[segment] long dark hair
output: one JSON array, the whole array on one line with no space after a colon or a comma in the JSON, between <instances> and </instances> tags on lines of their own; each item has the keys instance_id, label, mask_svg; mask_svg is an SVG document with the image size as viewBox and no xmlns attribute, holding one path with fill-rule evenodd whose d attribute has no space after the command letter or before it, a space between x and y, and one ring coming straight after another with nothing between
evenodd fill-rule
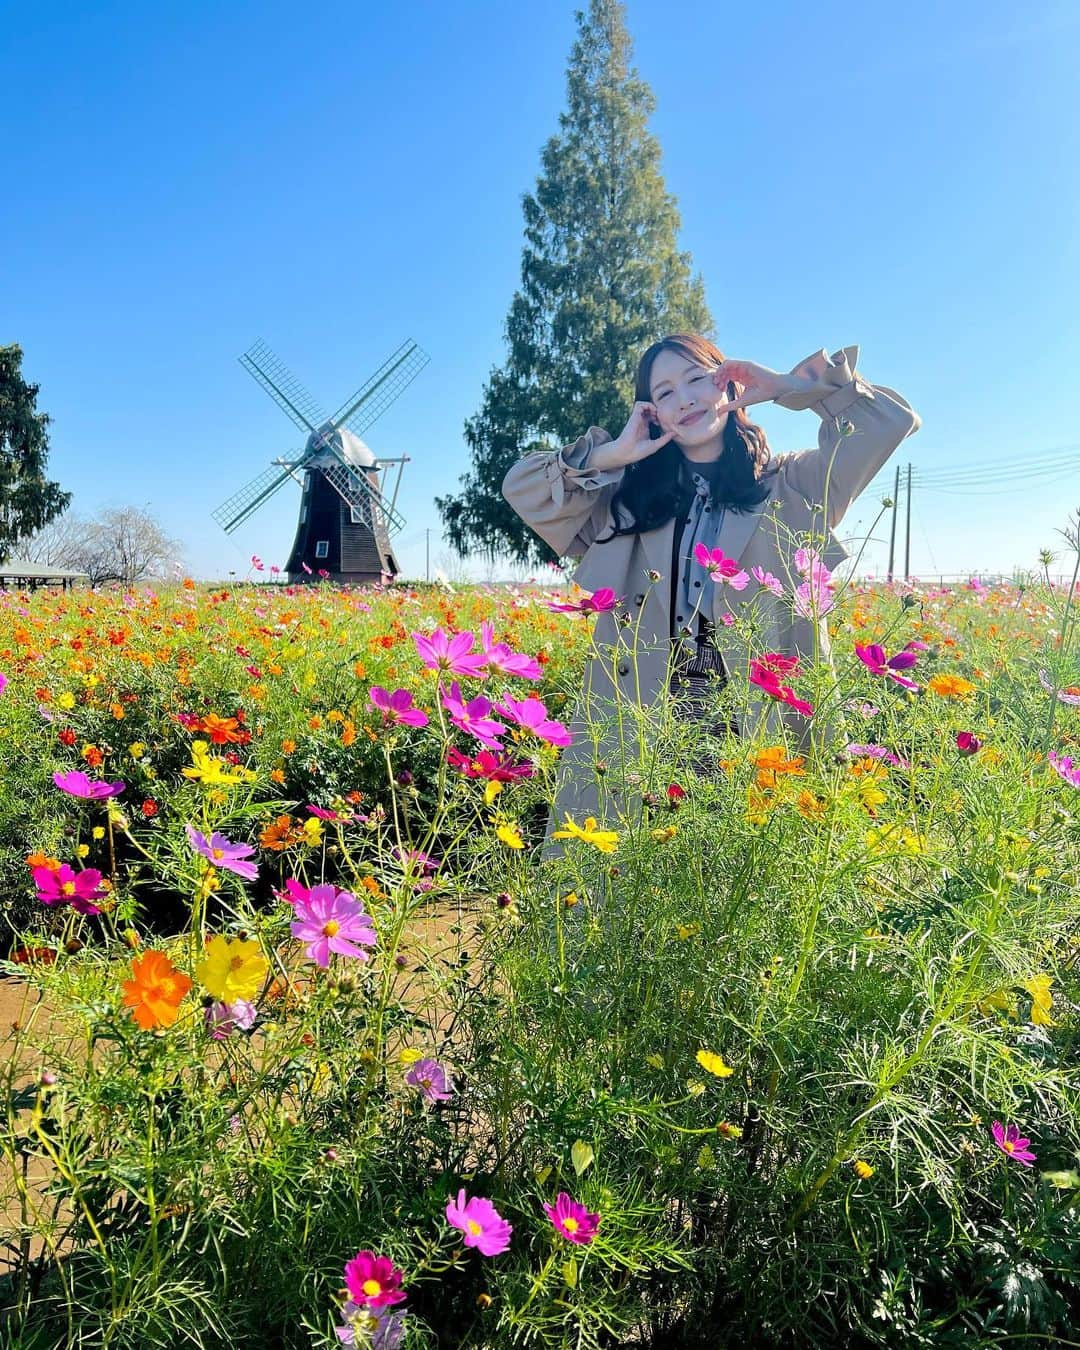
<instances>
[{"instance_id":1,"label":"long dark hair","mask_svg":"<svg viewBox=\"0 0 1080 1350\"><path fill-rule=\"evenodd\" d=\"M611 500L615 532L595 542L608 542L620 536L659 528L679 514L686 489L683 467L686 461L674 439L649 457L627 466L622 482ZM744 408L728 413L723 432L723 450L708 472L714 498L736 511L748 511L769 497L769 486L761 480L768 475L771 455L764 430L750 421ZM650 402L651 367L659 353L669 349L707 369L715 369L725 360L723 353L709 340L697 334L681 333L667 336L649 346L638 363L634 400ZM650 439L658 439L663 433L655 423L650 426ZM737 394L733 383L728 382L728 397L734 399Z\"/></svg>"}]
</instances>

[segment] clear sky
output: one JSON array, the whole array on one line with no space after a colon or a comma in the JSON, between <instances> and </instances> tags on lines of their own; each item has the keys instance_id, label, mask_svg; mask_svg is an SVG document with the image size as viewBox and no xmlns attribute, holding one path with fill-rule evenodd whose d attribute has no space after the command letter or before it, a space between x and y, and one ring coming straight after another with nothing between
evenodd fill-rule
<instances>
[{"instance_id":1,"label":"clear sky","mask_svg":"<svg viewBox=\"0 0 1080 1350\"><path fill-rule=\"evenodd\" d=\"M212 508L302 439L235 360L262 336L321 402L333 409L409 336L430 353L430 365L366 437L377 454L411 454L399 502L408 521L397 542L405 572L423 576L428 528L432 566L455 570L432 497L454 489L467 461L462 422L478 407L485 378L504 359L503 322L520 273L522 193L534 188L542 148L563 109L575 4L552 0L371 5L348 0L224 4L198 0L58 6L0 0L0 73L5 191L0 216L0 342L18 341L53 423L50 466L85 514L107 505L148 505L180 541L194 576L243 574L252 551L280 565L291 542L300 491L290 486L231 538L210 519ZM1056 0L1020 6L999 0L911 0L906 6L794 0L738 6L629 2L636 68L655 93L663 170L727 354L786 371L812 350L859 344L861 373L906 395L925 423L895 459L928 476L913 498L912 571L918 574L1031 566L1080 503L1080 116L1080 4ZM753 412L778 452L814 444L817 416L768 406ZM1014 470L1072 446L1079 456L1066 468L1025 481ZM876 515L876 484L845 518L843 533L856 533ZM885 547L871 546L866 571L882 567Z\"/></svg>"}]
</instances>

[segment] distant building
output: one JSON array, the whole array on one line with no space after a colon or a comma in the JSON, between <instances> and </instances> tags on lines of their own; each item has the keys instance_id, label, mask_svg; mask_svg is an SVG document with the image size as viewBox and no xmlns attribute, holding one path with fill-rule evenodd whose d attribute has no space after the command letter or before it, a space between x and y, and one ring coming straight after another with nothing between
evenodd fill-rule
<instances>
[{"instance_id":1,"label":"distant building","mask_svg":"<svg viewBox=\"0 0 1080 1350\"><path fill-rule=\"evenodd\" d=\"M89 584L89 577L87 573L62 568L46 564L16 560L10 560L0 564L0 588L35 589L41 586L60 586L65 590L78 584Z\"/></svg>"}]
</instances>

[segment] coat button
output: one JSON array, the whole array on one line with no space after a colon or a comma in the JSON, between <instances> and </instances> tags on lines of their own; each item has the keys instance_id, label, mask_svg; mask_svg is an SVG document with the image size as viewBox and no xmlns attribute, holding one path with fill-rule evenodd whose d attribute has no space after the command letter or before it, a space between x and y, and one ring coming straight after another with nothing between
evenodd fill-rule
<instances>
[{"instance_id":1,"label":"coat button","mask_svg":"<svg viewBox=\"0 0 1080 1350\"><path fill-rule=\"evenodd\" d=\"M697 580L696 579L694 583L693 583L695 588L700 588L701 584L701 582Z\"/></svg>"},{"instance_id":2,"label":"coat button","mask_svg":"<svg viewBox=\"0 0 1080 1350\"><path fill-rule=\"evenodd\" d=\"M619 676L626 676L630 670L629 664L625 662L620 662L617 668Z\"/></svg>"}]
</instances>

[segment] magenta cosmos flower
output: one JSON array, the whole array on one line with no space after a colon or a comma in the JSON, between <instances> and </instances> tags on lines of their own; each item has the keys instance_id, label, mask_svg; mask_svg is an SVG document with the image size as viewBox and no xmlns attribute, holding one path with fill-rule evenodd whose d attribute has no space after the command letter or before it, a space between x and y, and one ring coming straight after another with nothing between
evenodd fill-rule
<instances>
[{"instance_id":1,"label":"magenta cosmos flower","mask_svg":"<svg viewBox=\"0 0 1080 1350\"><path fill-rule=\"evenodd\" d=\"M63 773L55 773L52 778L56 786L69 795L83 799L94 800L104 799L119 795L125 790L126 784L122 782L107 783L103 781L92 781L83 771L74 770Z\"/></svg>"},{"instance_id":2,"label":"magenta cosmos flower","mask_svg":"<svg viewBox=\"0 0 1080 1350\"><path fill-rule=\"evenodd\" d=\"M968 756L976 754L981 747L981 741L973 733L966 731L956 732L955 741L958 751L963 755Z\"/></svg>"},{"instance_id":3,"label":"magenta cosmos flower","mask_svg":"<svg viewBox=\"0 0 1080 1350\"><path fill-rule=\"evenodd\" d=\"M362 948L375 946L377 940L373 921L353 895L330 884L322 884L309 889L306 896L301 896L287 882L289 898L297 918L290 926L292 935L307 945L306 956L322 968L328 967L330 954L335 953L366 961L369 955Z\"/></svg>"},{"instance_id":4,"label":"magenta cosmos flower","mask_svg":"<svg viewBox=\"0 0 1080 1350\"><path fill-rule=\"evenodd\" d=\"M1074 787L1080 788L1080 763L1075 763L1071 757L1050 750L1047 756L1048 762L1061 777L1065 781Z\"/></svg>"},{"instance_id":5,"label":"magenta cosmos flower","mask_svg":"<svg viewBox=\"0 0 1080 1350\"><path fill-rule=\"evenodd\" d=\"M68 904L78 913L92 915L100 913L100 907L94 902L103 898L107 892L101 887L102 875L97 869L86 869L77 873L66 863L57 868L34 867L32 875L39 901L46 905Z\"/></svg>"},{"instance_id":6,"label":"magenta cosmos flower","mask_svg":"<svg viewBox=\"0 0 1080 1350\"><path fill-rule=\"evenodd\" d=\"M449 691L440 689L441 700L450 717L451 722L459 729L473 736L489 749L497 750L502 748L498 739L508 730L505 724L488 717L493 705L488 699L479 696L463 702L459 683L453 680Z\"/></svg>"},{"instance_id":7,"label":"magenta cosmos flower","mask_svg":"<svg viewBox=\"0 0 1080 1350\"><path fill-rule=\"evenodd\" d=\"M488 671L526 679L538 679L542 677L543 670L539 661L525 654L514 652L507 643L494 643L494 626L488 621L482 621L481 626L481 645Z\"/></svg>"},{"instance_id":8,"label":"magenta cosmos flower","mask_svg":"<svg viewBox=\"0 0 1080 1350\"><path fill-rule=\"evenodd\" d=\"M612 588L605 587L599 589L589 596L576 603L550 602L545 602L548 609L555 612L598 613L611 611L620 603L623 597L618 597Z\"/></svg>"},{"instance_id":9,"label":"magenta cosmos flower","mask_svg":"<svg viewBox=\"0 0 1080 1350\"><path fill-rule=\"evenodd\" d=\"M557 1232L573 1244L586 1245L592 1242L598 1230L600 1215L589 1211L564 1192L560 1192L554 1206L544 1204L544 1210Z\"/></svg>"},{"instance_id":10,"label":"magenta cosmos flower","mask_svg":"<svg viewBox=\"0 0 1080 1350\"><path fill-rule=\"evenodd\" d=\"M345 1285L351 1301L364 1308L380 1308L404 1302L406 1296L401 1287L403 1274L387 1257L378 1256L366 1249L360 1251L346 1265L344 1271Z\"/></svg>"},{"instance_id":11,"label":"magenta cosmos flower","mask_svg":"<svg viewBox=\"0 0 1080 1350\"><path fill-rule=\"evenodd\" d=\"M771 652L750 660L749 682L760 688L772 698L790 707L803 716L809 717L813 715L813 707L806 701L798 698L790 686L782 683L781 676L798 673L798 659L781 653Z\"/></svg>"},{"instance_id":12,"label":"magenta cosmos flower","mask_svg":"<svg viewBox=\"0 0 1080 1350\"><path fill-rule=\"evenodd\" d=\"M429 718L422 710L412 707L412 694L401 687L391 693L381 686L372 686L369 690L369 699L382 712L385 723L422 727L428 724Z\"/></svg>"},{"instance_id":13,"label":"magenta cosmos flower","mask_svg":"<svg viewBox=\"0 0 1080 1350\"><path fill-rule=\"evenodd\" d=\"M422 663L429 669L465 676L483 678L486 673L487 656L481 655L471 655L474 638L472 631L460 632L451 637L438 628L429 636L414 632L412 636Z\"/></svg>"},{"instance_id":14,"label":"magenta cosmos flower","mask_svg":"<svg viewBox=\"0 0 1080 1350\"><path fill-rule=\"evenodd\" d=\"M190 843L193 849L217 867L231 872L247 880L254 880L257 875L257 864L243 860L255 852L254 845L231 842L219 832L213 832L208 841L205 835L189 824L185 828Z\"/></svg>"},{"instance_id":15,"label":"magenta cosmos flower","mask_svg":"<svg viewBox=\"0 0 1080 1350\"><path fill-rule=\"evenodd\" d=\"M545 704L539 699L530 697L520 700L515 700L506 696L503 702L495 705L495 711L522 728L528 730L541 739L555 746L564 747L571 744L572 736L564 724L549 718Z\"/></svg>"},{"instance_id":16,"label":"magenta cosmos flower","mask_svg":"<svg viewBox=\"0 0 1080 1350\"><path fill-rule=\"evenodd\" d=\"M1019 1129L1014 1125L1003 1126L1001 1122L995 1121L992 1126L992 1133L995 1144L1005 1154L1026 1167L1032 1167L1037 1156L1029 1149L1030 1139L1020 1136Z\"/></svg>"},{"instance_id":17,"label":"magenta cosmos flower","mask_svg":"<svg viewBox=\"0 0 1080 1350\"><path fill-rule=\"evenodd\" d=\"M784 592L783 583L771 573L756 565L751 570L751 574L761 587L770 591L780 598Z\"/></svg>"},{"instance_id":18,"label":"magenta cosmos flower","mask_svg":"<svg viewBox=\"0 0 1080 1350\"><path fill-rule=\"evenodd\" d=\"M706 569L711 579L718 584L726 584L737 590L745 589L749 581L749 574L740 568L737 559L726 556L720 548L708 549L704 543L697 543L694 549L694 557L699 564Z\"/></svg>"},{"instance_id":19,"label":"magenta cosmos flower","mask_svg":"<svg viewBox=\"0 0 1080 1350\"><path fill-rule=\"evenodd\" d=\"M463 1233L465 1246L477 1248L483 1256L496 1256L509 1249L512 1225L500 1216L490 1200L480 1197L468 1198L464 1187L458 1193L456 1201L452 1198L448 1201L445 1212L448 1223Z\"/></svg>"},{"instance_id":20,"label":"magenta cosmos flower","mask_svg":"<svg viewBox=\"0 0 1080 1350\"><path fill-rule=\"evenodd\" d=\"M426 1100L431 1103L449 1100L453 1094L452 1080L446 1069L436 1059L424 1058L416 1062L405 1075L405 1083L420 1089Z\"/></svg>"},{"instance_id":21,"label":"magenta cosmos flower","mask_svg":"<svg viewBox=\"0 0 1080 1350\"><path fill-rule=\"evenodd\" d=\"M917 662L917 653L905 649L888 658L883 648L878 644L861 645L856 644L854 649L857 656L873 673L888 677L910 690L919 690L919 684L896 672L909 668Z\"/></svg>"},{"instance_id":22,"label":"magenta cosmos flower","mask_svg":"<svg viewBox=\"0 0 1080 1350\"><path fill-rule=\"evenodd\" d=\"M530 763L517 763L506 753L495 754L485 749L470 757L451 746L447 752L447 762L468 778L504 782L509 782L517 779L531 777L535 771Z\"/></svg>"}]
</instances>

